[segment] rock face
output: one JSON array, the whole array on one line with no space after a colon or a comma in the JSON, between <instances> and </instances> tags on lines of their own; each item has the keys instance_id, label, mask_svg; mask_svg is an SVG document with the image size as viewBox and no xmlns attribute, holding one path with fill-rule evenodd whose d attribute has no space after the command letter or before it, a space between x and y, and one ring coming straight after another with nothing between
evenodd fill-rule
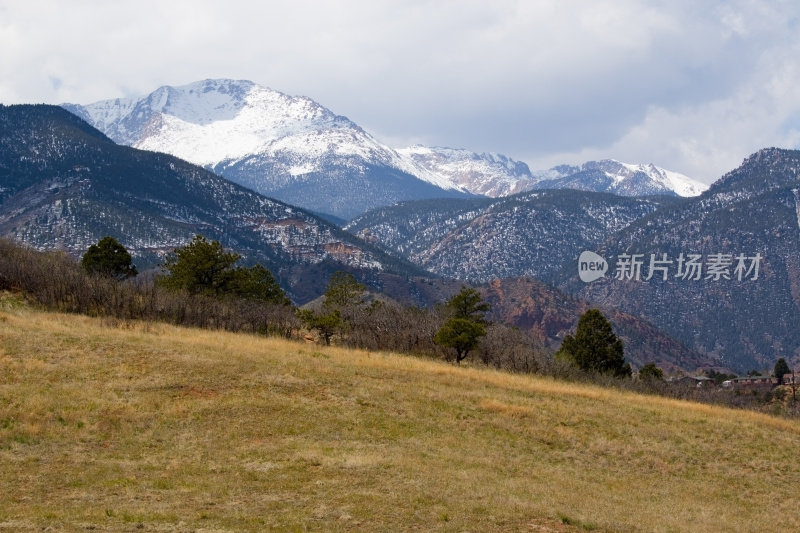
<instances>
[{"instance_id":1,"label":"rock face","mask_svg":"<svg viewBox=\"0 0 800 533\"><path fill-rule=\"evenodd\" d=\"M309 210L349 219L371 208L411 199L465 196L465 192L439 176L426 170L378 141L346 117L337 115L309 98L290 96L248 81L206 80L179 87L163 87L140 99L113 99L86 105L64 104L65 108L87 121L118 143L142 149L167 153L196 164L260 193Z\"/></svg>"}]
</instances>

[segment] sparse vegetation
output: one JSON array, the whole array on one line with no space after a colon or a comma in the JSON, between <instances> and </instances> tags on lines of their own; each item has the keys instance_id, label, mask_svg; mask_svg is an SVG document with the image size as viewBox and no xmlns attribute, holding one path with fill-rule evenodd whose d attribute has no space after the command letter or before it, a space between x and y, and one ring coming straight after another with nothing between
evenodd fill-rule
<instances>
[{"instance_id":1,"label":"sparse vegetation","mask_svg":"<svg viewBox=\"0 0 800 533\"><path fill-rule=\"evenodd\" d=\"M87 274L73 258L58 252L40 252L0 239L0 290L18 291L26 299L45 309L105 317L111 324L137 320L301 339L305 332L293 306L237 297L222 298L165 289L152 281L152 275L121 281L108 277ZM584 371L557 358L538 340L525 332L497 323L486 323L484 336L465 360L472 364L524 373L536 373L561 379L631 390L670 397L762 411L791 417L800 416L800 407L794 402L775 403L771 394L746 394L741 391L717 388L676 387L660 380L633 380ZM335 306L339 314L334 324L326 325L328 333L320 331L321 342L374 351L393 351L411 355L448 360L452 359L452 348L435 344L435 337L453 311L444 306L428 310L404 306L392 301L374 300L368 303L367 295L359 290L350 305Z\"/></svg>"},{"instance_id":2,"label":"sparse vegetation","mask_svg":"<svg viewBox=\"0 0 800 533\"><path fill-rule=\"evenodd\" d=\"M321 310L303 309L298 310L297 315L306 328L319 332L318 333L326 345L330 345L331 339L334 335L342 336L350 330L351 324L349 318L353 316L362 303L362 297L366 287L358 282L352 274L340 271L336 271L332 276L326 290Z\"/></svg>"},{"instance_id":3,"label":"sparse vegetation","mask_svg":"<svg viewBox=\"0 0 800 533\"><path fill-rule=\"evenodd\" d=\"M48 309L107 317L122 320L136 319L158 321L181 325L236 331L260 332L284 336L290 335L299 325L292 309L285 304L238 298L221 299L205 295L165 289L153 283L151 279L139 277L120 282L110 277L90 275L71 257L61 252L38 252L0 238L0 290L20 290L34 302Z\"/></svg>"},{"instance_id":4,"label":"sparse vegetation","mask_svg":"<svg viewBox=\"0 0 800 533\"><path fill-rule=\"evenodd\" d=\"M798 421L532 376L523 376L383 353L319 346L308 347L282 339L182 328L149 322L113 320L35 311L15 296L2 296L0 306L0 530L289 531L586 531L759 531L780 515L783 530L800 529L800 520L794 510L800 467L795 458L800 429Z\"/></svg>"}]
</instances>

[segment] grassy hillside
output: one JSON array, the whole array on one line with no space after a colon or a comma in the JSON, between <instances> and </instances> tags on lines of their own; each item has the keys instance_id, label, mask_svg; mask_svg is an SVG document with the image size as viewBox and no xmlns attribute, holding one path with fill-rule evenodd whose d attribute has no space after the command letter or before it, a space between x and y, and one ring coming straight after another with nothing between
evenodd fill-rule
<instances>
[{"instance_id":1,"label":"grassy hillside","mask_svg":"<svg viewBox=\"0 0 800 533\"><path fill-rule=\"evenodd\" d=\"M727 531L800 530L798 502L800 423L756 414L627 393L386 354L349 351L248 336L32 311L8 295L0 299L0 512L0 531L54 530L235 531L437 531Z\"/></svg>"}]
</instances>

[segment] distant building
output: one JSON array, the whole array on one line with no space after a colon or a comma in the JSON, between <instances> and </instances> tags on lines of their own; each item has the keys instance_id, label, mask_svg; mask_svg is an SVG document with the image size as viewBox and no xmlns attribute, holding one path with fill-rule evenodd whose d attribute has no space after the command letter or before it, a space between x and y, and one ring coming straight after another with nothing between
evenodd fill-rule
<instances>
[{"instance_id":1,"label":"distant building","mask_svg":"<svg viewBox=\"0 0 800 533\"><path fill-rule=\"evenodd\" d=\"M698 388L705 388L714 386L716 384L714 380L706 376L685 376L678 378L674 378L668 381L672 384Z\"/></svg>"},{"instance_id":2,"label":"distant building","mask_svg":"<svg viewBox=\"0 0 800 533\"><path fill-rule=\"evenodd\" d=\"M763 376L759 375L757 376L750 376L734 378L723 382L723 387L730 388L741 388L754 389L771 388L777 385L777 378L770 376Z\"/></svg>"}]
</instances>

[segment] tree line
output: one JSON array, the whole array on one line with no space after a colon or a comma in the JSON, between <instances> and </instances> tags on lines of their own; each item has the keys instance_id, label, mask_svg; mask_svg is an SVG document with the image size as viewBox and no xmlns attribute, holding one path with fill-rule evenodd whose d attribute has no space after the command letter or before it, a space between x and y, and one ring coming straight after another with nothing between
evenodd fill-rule
<instances>
[{"instance_id":1,"label":"tree line","mask_svg":"<svg viewBox=\"0 0 800 533\"><path fill-rule=\"evenodd\" d=\"M78 263L64 252L39 252L7 240L0 240L0 290L19 290L47 309L127 320L150 320L195 327L212 328L317 340L322 343L379 351L392 351L461 362L470 354L485 365L520 372L537 372L548 366L551 354L539 341L518 330L499 324L491 324L482 317L488 307L475 289L465 287L450 301L431 309L407 306L371 293L348 272L337 272L330 279L325 293L319 302L300 308L294 306L269 270L260 265L240 266L241 255L223 248L219 242L197 235L191 242L167 255L161 266L161 273L140 275L125 247L112 237L105 237L89 247ZM464 301L472 302L474 309L464 311ZM463 326L468 317L476 326Z\"/></svg>"},{"instance_id":2,"label":"tree line","mask_svg":"<svg viewBox=\"0 0 800 533\"><path fill-rule=\"evenodd\" d=\"M774 397L734 394L727 391L669 387L660 368L651 362L640 369L634 381L631 367L625 360L622 340L615 335L611 324L598 309L589 309L580 318L574 334L567 335L556 353L522 330L489 321L485 316L491 308L476 289L464 285L457 294L431 309L406 306L370 292L350 273L337 271L330 279L323 297L302 308L294 307L269 270L260 265L240 266L241 255L224 249L220 243L198 235L188 244L167 255L157 275L139 275L128 251L112 237L106 237L91 246L78 262L63 252L39 252L0 238L0 290L22 291L45 308L125 320L152 320L180 325L279 336L376 351L390 351L446 360L457 364L469 359L478 364L514 372L533 373L692 400L765 410L767 404L774 405ZM788 373L786 361L779 361L774 374Z\"/></svg>"}]
</instances>

